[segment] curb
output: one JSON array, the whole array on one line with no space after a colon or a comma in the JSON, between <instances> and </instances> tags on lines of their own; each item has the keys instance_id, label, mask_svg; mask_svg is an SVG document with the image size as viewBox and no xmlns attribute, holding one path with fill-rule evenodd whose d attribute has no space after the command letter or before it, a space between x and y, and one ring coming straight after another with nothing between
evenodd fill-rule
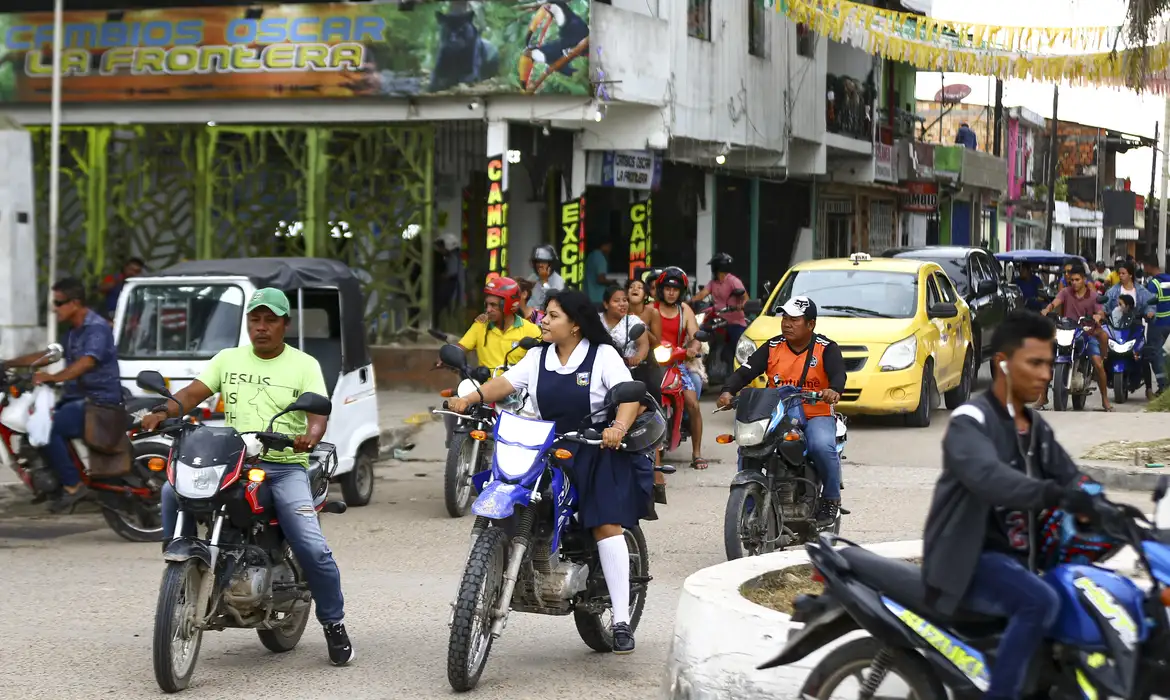
<instances>
[{"instance_id":1,"label":"curb","mask_svg":"<svg viewBox=\"0 0 1170 700\"><path fill-rule=\"evenodd\" d=\"M1122 490L1151 492L1155 487L1159 478L1163 475L1170 475L1170 470L1137 468L1129 469L1082 464L1079 468L1087 476L1100 483L1105 487Z\"/></svg>"},{"instance_id":2,"label":"curb","mask_svg":"<svg viewBox=\"0 0 1170 700\"><path fill-rule=\"evenodd\" d=\"M660 697L666 700L758 700L793 697L811 669L837 644L864 634L856 631L793 665L764 671L757 670L757 666L778 654L785 643L791 625L790 616L752 603L739 593L741 585L765 574L809 563L806 551L801 548L723 563L696 572L685 580L679 602L667 670ZM892 558L909 558L921 556L921 540L868 544L870 551Z\"/></svg>"}]
</instances>

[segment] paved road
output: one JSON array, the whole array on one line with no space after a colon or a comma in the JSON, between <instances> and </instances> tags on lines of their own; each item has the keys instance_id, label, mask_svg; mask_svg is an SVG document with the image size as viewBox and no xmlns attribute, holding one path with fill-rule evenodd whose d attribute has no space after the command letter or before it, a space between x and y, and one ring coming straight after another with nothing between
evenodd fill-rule
<instances>
[{"instance_id":1,"label":"paved road","mask_svg":"<svg viewBox=\"0 0 1170 700\"><path fill-rule=\"evenodd\" d=\"M452 695L444 676L449 606L467 547L470 520L450 520L441 500L441 423L424 427L409 461L383 463L373 505L326 518L326 531L341 567L351 634L358 650L358 662L346 669L328 668L322 636L311 626L298 650L280 657L266 652L252 633L238 630L207 634L190 696L208 699L248 697L274 693L286 698L440 698ZM30 508L0 513L0 569L4 592L0 612L0 697L72 699L117 697L121 700L158 696L150 661L150 639L161 564L157 545L126 544L106 529L97 515L83 514L55 519L32 517ZM662 520L645 524L654 579L634 656L618 657L591 653L578 638L570 619L514 614L474 696L488 700L540 695L590 694L593 699L655 697L663 675L679 588L687 574L724 560L721 527L727 480L735 462L731 448L715 445L714 435L731 427L728 413L711 419L708 455L719 461L706 472L681 471L670 480L670 505L660 509ZM939 440L947 414L939 411L931 428L918 430L858 422L853 425L845 472L847 505L853 510L843 532L864 542L918 537L939 461ZM1073 452L1093 444L1092 433L1104 426L1114 439L1144 431L1145 415L1048 414ZM419 407L432 400L418 396Z\"/></svg>"}]
</instances>

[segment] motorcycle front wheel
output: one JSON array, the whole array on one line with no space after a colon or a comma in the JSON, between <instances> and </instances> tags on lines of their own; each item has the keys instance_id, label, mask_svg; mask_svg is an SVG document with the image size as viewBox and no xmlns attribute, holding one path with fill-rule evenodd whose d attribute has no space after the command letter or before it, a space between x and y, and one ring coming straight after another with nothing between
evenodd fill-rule
<instances>
[{"instance_id":1,"label":"motorcycle front wheel","mask_svg":"<svg viewBox=\"0 0 1170 700\"><path fill-rule=\"evenodd\" d=\"M630 623L631 632L636 632L646 602L649 573L648 566L648 547L643 533L640 528L625 529L624 534L629 552L629 571L631 579L630 608ZM608 653L613 651L612 608L601 613L596 613L583 609L574 610L574 619L577 630L583 642L591 649L597 652Z\"/></svg>"},{"instance_id":2,"label":"motorcycle front wheel","mask_svg":"<svg viewBox=\"0 0 1170 700\"><path fill-rule=\"evenodd\" d=\"M1057 411L1066 411L1068 407L1069 394L1067 388L1068 380L1069 364L1055 364L1052 382L1053 402L1053 408Z\"/></svg>"},{"instance_id":3,"label":"motorcycle front wheel","mask_svg":"<svg viewBox=\"0 0 1170 700\"><path fill-rule=\"evenodd\" d=\"M487 448L484 443L473 440L468 433L458 433L452 436L451 444L447 454L444 483L444 498L447 511L451 518L460 518L467 514L474 500L474 489L471 480L481 453Z\"/></svg>"},{"instance_id":4,"label":"motorcycle front wheel","mask_svg":"<svg viewBox=\"0 0 1170 700\"><path fill-rule=\"evenodd\" d=\"M471 549L454 606L448 649L447 672L449 683L456 692L464 692L472 689L477 685L487 661L493 640L491 630L494 620L492 612L498 604L504 578L508 537L502 528L490 527L482 532Z\"/></svg>"},{"instance_id":5,"label":"motorcycle front wheel","mask_svg":"<svg viewBox=\"0 0 1170 700\"><path fill-rule=\"evenodd\" d=\"M757 483L751 482L732 489L729 494L725 512L724 535L726 556L729 561L745 557L758 555L774 551L780 530L774 509L764 512L765 489Z\"/></svg>"},{"instance_id":6,"label":"motorcycle front wheel","mask_svg":"<svg viewBox=\"0 0 1170 700\"><path fill-rule=\"evenodd\" d=\"M174 693L185 689L189 684L194 671L201 643L203 630L197 626L195 618L201 578L201 564L195 559L168 563L163 575L156 611L153 640L153 664L156 680L160 688L167 693Z\"/></svg>"},{"instance_id":7,"label":"motorcycle front wheel","mask_svg":"<svg viewBox=\"0 0 1170 700\"><path fill-rule=\"evenodd\" d=\"M1111 378L1114 403L1121 404L1128 402L1129 390L1125 374L1121 372L1115 372Z\"/></svg>"},{"instance_id":8,"label":"motorcycle front wheel","mask_svg":"<svg viewBox=\"0 0 1170 700\"><path fill-rule=\"evenodd\" d=\"M822 659L809 675L802 688L800 697L821 700L843 697L864 697L860 691L869 681L876 681L874 691L869 697L902 698L909 700L930 700L947 697L947 691L921 656L886 647L872 637L864 637L839 646ZM883 675L878 678L872 678L876 666Z\"/></svg>"}]
</instances>

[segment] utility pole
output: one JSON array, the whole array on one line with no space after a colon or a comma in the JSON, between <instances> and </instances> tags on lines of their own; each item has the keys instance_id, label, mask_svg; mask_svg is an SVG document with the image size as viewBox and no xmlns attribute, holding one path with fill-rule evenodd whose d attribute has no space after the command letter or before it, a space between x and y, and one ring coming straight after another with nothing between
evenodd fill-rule
<instances>
[{"instance_id":1,"label":"utility pole","mask_svg":"<svg viewBox=\"0 0 1170 700\"><path fill-rule=\"evenodd\" d=\"M1054 84L1052 118L1050 122L1049 160L1048 164L1047 185L1048 190L1047 195L1045 241L1044 250L1052 250L1053 221L1054 217L1055 187L1058 157L1059 155L1057 150L1058 140L1057 136L1059 124L1058 115L1059 93L1059 86Z\"/></svg>"},{"instance_id":2,"label":"utility pole","mask_svg":"<svg viewBox=\"0 0 1170 700\"><path fill-rule=\"evenodd\" d=\"M1170 152L1170 96L1164 98L1165 108L1163 123L1168 125L1162 129L1162 153L1163 165L1161 181L1161 199L1159 207L1159 222L1157 256L1157 261L1160 266L1166 265L1168 190L1170 186L1170 170L1167 162L1168 152Z\"/></svg>"},{"instance_id":3,"label":"utility pole","mask_svg":"<svg viewBox=\"0 0 1170 700\"><path fill-rule=\"evenodd\" d=\"M993 154L997 157L1001 156L1003 131L1003 81L996 77L995 84L994 127L993 150Z\"/></svg>"}]
</instances>

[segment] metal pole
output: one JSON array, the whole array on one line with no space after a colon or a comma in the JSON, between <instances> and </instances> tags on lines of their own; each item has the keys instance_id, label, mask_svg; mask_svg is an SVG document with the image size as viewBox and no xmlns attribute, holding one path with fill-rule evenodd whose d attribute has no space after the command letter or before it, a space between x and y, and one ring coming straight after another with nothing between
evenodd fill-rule
<instances>
[{"instance_id":1,"label":"metal pole","mask_svg":"<svg viewBox=\"0 0 1170 700\"><path fill-rule=\"evenodd\" d=\"M1162 154L1163 164L1161 182L1161 199L1159 207L1159 222L1157 256L1156 260L1159 266L1164 266L1166 262L1167 230L1167 214L1168 202L1167 191L1170 186L1170 166L1167 162L1168 152L1170 152L1170 95L1164 98L1165 110L1163 122L1165 126L1162 130Z\"/></svg>"},{"instance_id":2,"label":"metal pole","mask_svg":"<svg viewBox=\"0 0 1170 700\"><path fill-rule=\"evenodd\" d=\"M59 208L60 192L60 144L61 100L63 24L63 0L54 0L54 18L51 93L50 177L49 188L49 256L47 302L48 320L48 342L52 343L57 341L57 326L52 310L53 295L51 287L57 281Z\"/></svg>"},{"instance_id":3,"label":"metal pole","mask_svg":"<svg viewBox=\"0 0 1170 700\"><path fill-rule=\"evenodd\" d=\"M1059 154L1057 150L1058 142L1057 134L1059 126L1058 115L1059 86L1054 84L1053 103L1053 114L1050 123L1051 129L1049 147L1049 156L1047 180L1048 192L1047 191L1045 242L1044 250L1052 250L1052 234L1053 230L1055 185L1058 159Z\"/></svg>"},{"instance_id":4,"label":"metal pole","mask_svg":"<svg viewBox=\"0 0 1170 700\"><path fill-rule=\"evenodd\" d=\"M1003 130L1003 81L996 77L995 82L994 127L993 154L997 157L1001 157ZM1008 168L1014 168L1014 164L1010 164Z\"/></svg>"}]
</instances>

